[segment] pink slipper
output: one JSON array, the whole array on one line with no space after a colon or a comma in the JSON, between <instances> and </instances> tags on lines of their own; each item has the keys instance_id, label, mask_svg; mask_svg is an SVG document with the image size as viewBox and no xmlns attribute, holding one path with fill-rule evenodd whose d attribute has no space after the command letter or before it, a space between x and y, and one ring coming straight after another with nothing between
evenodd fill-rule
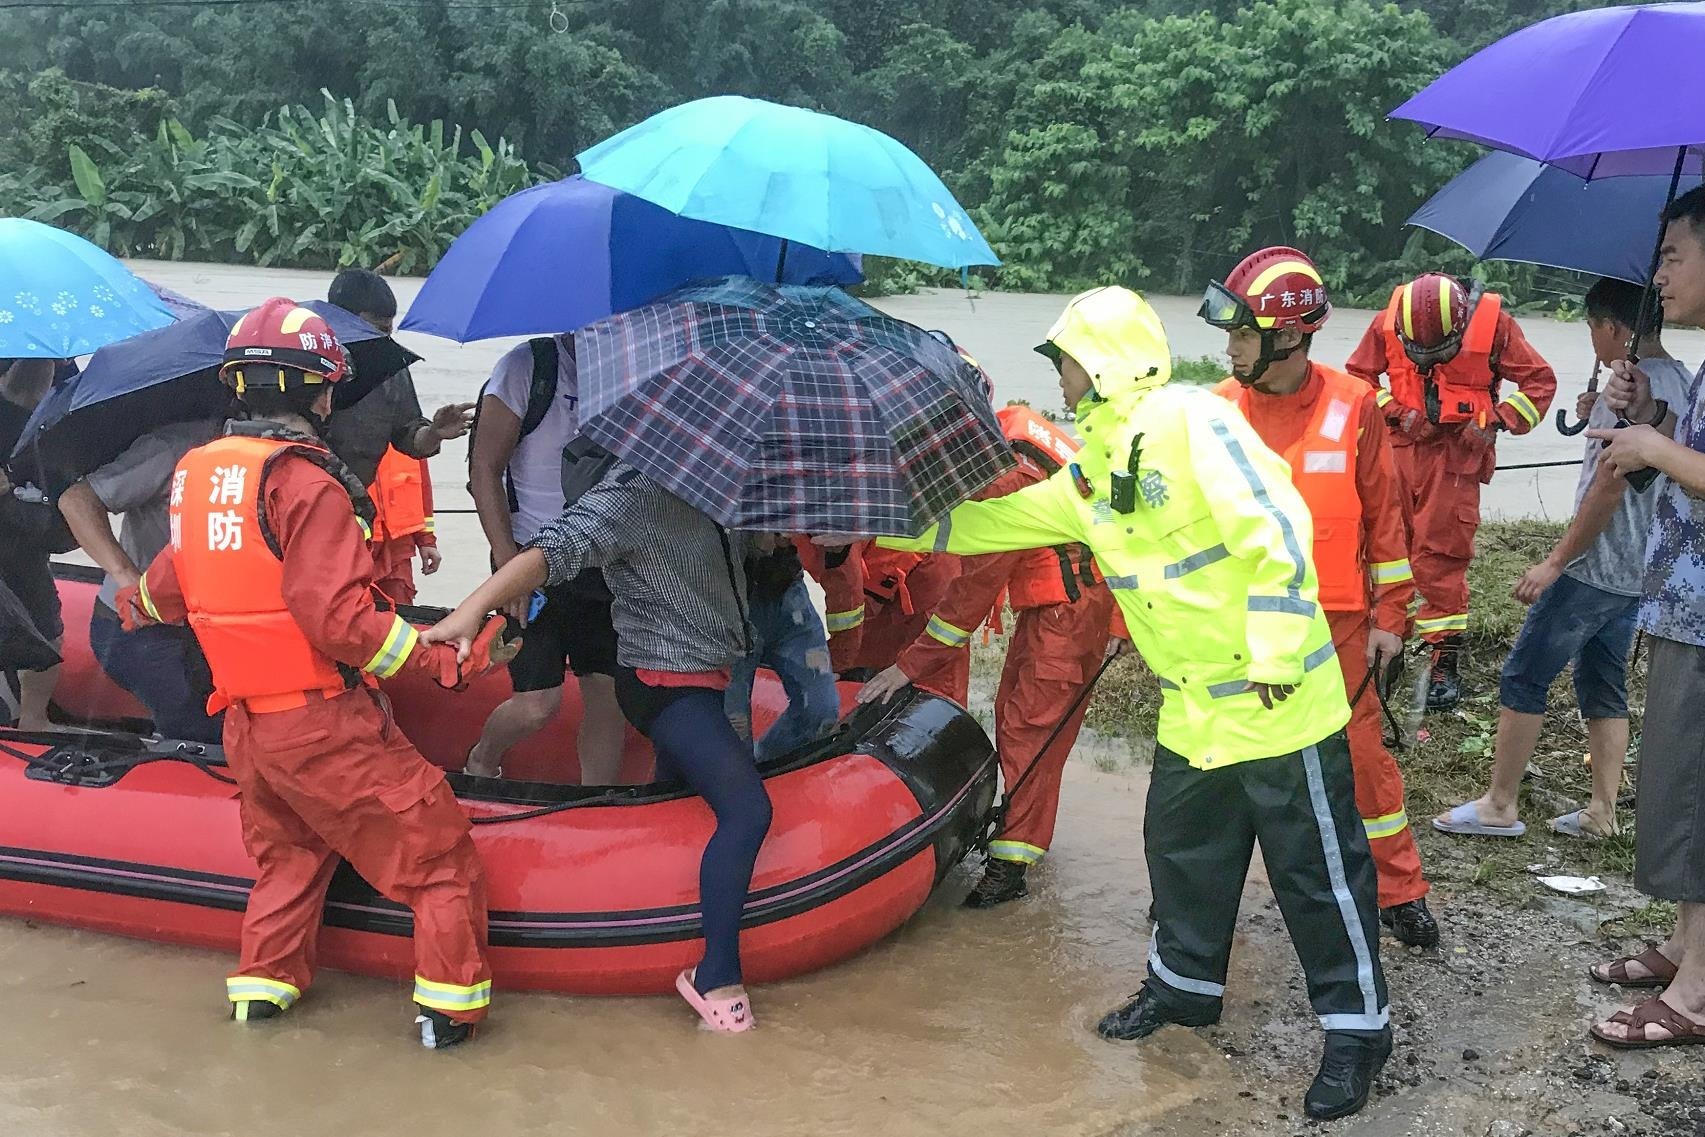
<instances>
[{"instance_id":1,"label":"pink slipper","mask_svg":"<svg viewBox=\"0 0 1705 1137\"><path fill-rule=\"evenodd\" d=\"M755 1018L745 994L732 998L709 998L699 993L694 985L694 969L680 972L676 981L677 990L702 1019L704 1029L722 1033L742 1033L755 1027Z\"/></svg>"}]
</instances>

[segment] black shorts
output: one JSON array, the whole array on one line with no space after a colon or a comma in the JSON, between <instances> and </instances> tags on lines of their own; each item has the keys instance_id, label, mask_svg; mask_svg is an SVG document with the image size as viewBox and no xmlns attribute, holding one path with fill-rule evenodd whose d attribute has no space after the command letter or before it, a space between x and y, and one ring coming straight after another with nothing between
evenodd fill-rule
<instances>
[{"instance_id":1,"label":"black shorts","mask_svg":"<svg viewBox=\"0 0 1705 1137\"><path fill-rule=\"evenodd\" d=\"M48 553L31 548L15 548L8 550L0 549L0 578L19 600L42 639L58 641L64 632L60 600Z\"/></svg>"},{"instance_id":2,"label":"black shorts","mask_svg":"<svg viewBox=\"0 0 1705 1137\"><path fill-rule=\"evenodd\" d=\"M517 629L511 620L511 635L518 631L523 640L518 654L508 665L514 692L560 689L570 668L575 676L616 674L616 637L611 618L611 602L572 582L545 588L546 603L525 629Z\"/></svg>"}]
</instances>

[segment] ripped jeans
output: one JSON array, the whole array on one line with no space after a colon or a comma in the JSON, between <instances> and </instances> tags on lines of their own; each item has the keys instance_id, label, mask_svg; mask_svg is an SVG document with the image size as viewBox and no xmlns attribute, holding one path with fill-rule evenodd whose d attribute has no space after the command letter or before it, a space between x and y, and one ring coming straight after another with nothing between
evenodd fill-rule
<instances>
[{"instance_id":1,"label":"ripped jeans","mask_svg":"<svg viewBox=\"0 0 1705 1137\"><path fill-rule=\"evenodd\" d=\"M737 732L745 739L751 737L751 697L756 668L766 666L778 674L789 702L786 710L758 741L755 750L759 762L825 735L840 718L840 705L835 676L830 664L825 628L813 605L804 578L795 581L776 602L753 602L750 613L755 641L755 653L735 663L724 709Z\"/></svg>"}]
</instances>

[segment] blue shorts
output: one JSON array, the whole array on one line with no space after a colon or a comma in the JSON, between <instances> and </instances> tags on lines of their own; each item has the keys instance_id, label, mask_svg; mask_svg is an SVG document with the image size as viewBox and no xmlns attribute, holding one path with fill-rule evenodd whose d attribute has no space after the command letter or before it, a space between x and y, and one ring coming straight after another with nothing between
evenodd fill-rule
<instances>
[{"instance_id":1,"label":"blue shorts","mask_svg":"<svg viewBox=\"0 0 1705 1137\"><path fill-rule=\"evenodd\" d=\"M1500 705L1518 713L1544 714L1548 688L1565 667L1572 662L1578 707L1584 719L1627 719L1626 682L1627 659L1635 632L1640 597L1612 594L1563 574L1533 603L1503 667L1500 688Z\"/></svg>"}]
</instances>

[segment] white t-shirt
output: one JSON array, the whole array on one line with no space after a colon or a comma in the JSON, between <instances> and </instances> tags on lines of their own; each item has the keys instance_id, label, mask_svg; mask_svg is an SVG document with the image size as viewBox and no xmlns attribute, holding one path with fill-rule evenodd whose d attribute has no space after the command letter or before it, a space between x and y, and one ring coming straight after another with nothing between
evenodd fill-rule
<instances>
[{"instance_id":1,"label":"white t-shirt","mask_svg":"<svg viewBox=\"0 0 1705 1137\"><path fill-rule=\"evenodd\" d=\"M577 380L570 335L554 336L558 344L558 378L555 401L533 432L521 438L507 468L519 509L512 514L512 533L517 543L524 544L546 523L561 515L564 505L561 475L562 450L577 432ZM499 358L484 393L496 397L519 418L525 419L533 366L532 348L525 341Z\"/></svg>"}]
</instances>

